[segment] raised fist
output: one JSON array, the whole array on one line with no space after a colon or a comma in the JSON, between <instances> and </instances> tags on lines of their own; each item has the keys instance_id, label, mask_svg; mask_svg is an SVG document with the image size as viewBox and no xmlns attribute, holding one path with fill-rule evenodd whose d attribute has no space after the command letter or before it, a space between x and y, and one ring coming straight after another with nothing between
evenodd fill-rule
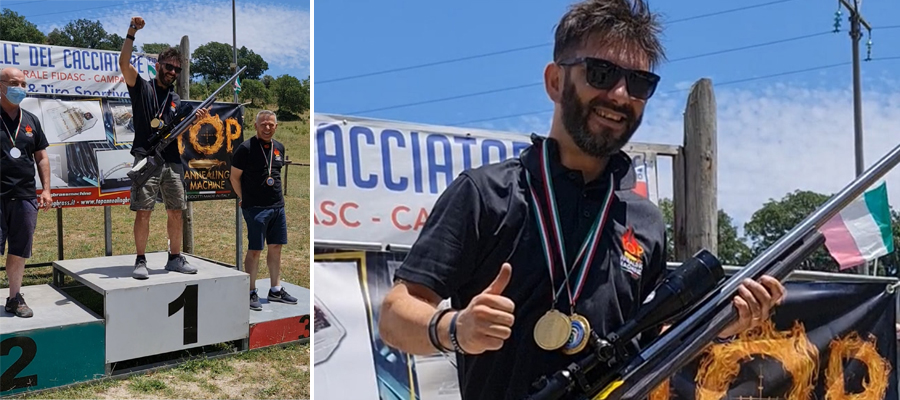
<instances>
[{"instance_id":1,"label":"raised fist","mask_svg":"<svg viewBox=\"0 0 900 400\"><path fill-rule=\"evenodd\" d=\"M468 306L460 312L457 318L457 339L462 350L469 354L479 354L489 350L499 350L503 345L504 341L511 336L511 328L514 322L514 310L515 306L512 300L501 295L508 284L511 276L511 267L509 263L504 263L494 281L480 294L474 297Z\"/></svg>"},{"instance_id":2,"label":"raised fist","mask_svg":"<svg viewBox=\"0 0 900 400\"><path fill-rule=\"evenodd\" d=\"M137 31L143 28L145 24L145 22L142 17L136 16L131 19L131 25L133 25Z\"/></svg>"}]
</instances>

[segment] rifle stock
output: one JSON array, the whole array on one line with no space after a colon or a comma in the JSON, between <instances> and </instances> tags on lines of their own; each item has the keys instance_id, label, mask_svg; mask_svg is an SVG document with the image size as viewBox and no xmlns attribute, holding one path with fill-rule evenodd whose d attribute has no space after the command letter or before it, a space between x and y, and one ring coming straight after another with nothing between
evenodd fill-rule
<instances>
[{"instance_id":1,"label":"rifle stock","mask_svg":"<svg viewBox=\"0 0 900 400\"><path fill-rule=\"evenodd\" d=\"M212 104L219 93L239 76L247 67L245 66L241 68L215 91L195 108L189 111L181 111L173 120L174 124L168 124L151 137L147 157L136 164L126 175L132 180L133 185L140 187L144 186L151 176L157 174L164 163L162 155L163 150L180 135L188 129L196 120L196 116L194 110L205 108Z\"/></svg>"},{"instance_id":2,"label":"rifle stock","mask_svg":"<svg viewBox=\"0 0 900 400\"><path fill-rule=\"evenodd\" d=\"M900 162L900 145L898 145L762 253L731 277L706 293L706 298L687 311L681 313L682 317L648 347L636 355L622 355L618 349L609 350L608 342L618 340L615 333L605 340L594 336L591 352L565 369L557 372L549 378L541 377L534 386L543 388L527 399L564 399L635 400L645 399L649 393L695 358L737 316L731 302L744 279L757 279L764 275L769 275L783 282L798 265L824 243L824 237L818 230L852 201L857 198ZM586 379L585 371L590 371L601 365L604 369L598 378Z\"/></svg>"}]
</instances>

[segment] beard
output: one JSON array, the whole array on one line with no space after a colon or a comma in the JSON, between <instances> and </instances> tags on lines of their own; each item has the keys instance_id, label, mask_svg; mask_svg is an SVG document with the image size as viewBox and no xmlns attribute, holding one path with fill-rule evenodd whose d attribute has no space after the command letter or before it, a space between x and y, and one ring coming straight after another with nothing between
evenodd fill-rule
<instances>
[{"instance_id":1,"label":"beard","mask_svg":"<svg viewBox=\"0 0 900 400\"><path fill-rule=\"evenodd\" d=\"M584 152L589 155L600 158L610 156L620 151L628 142L642 122L642 116L636 117L634 111L628 107L614 104L598 97L592 100L586 105L582 104L576 93L574 84L566 77L562 97L562 116L564 127L577 146ZM625 115L625 130L618 138L612 129L604 126L598 131L591 131L589 121L595 108L601 106Z\"/></svg>"}]
</instances>

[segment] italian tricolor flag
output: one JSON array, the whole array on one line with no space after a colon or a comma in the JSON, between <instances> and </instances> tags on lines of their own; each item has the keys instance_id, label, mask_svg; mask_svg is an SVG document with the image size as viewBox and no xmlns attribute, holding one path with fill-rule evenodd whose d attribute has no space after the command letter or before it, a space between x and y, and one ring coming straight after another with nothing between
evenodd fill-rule
<instances>
[{"instance_id":1,"label":"italian tricolor flag","mask_svg":"<svg viewBox=\"0 0 900 400\"><path fill-rule=\"evenodd\" d=\"M826 247L832 256L839 264L842 270L847 268L854 267L888 254L894 251L891 227L891 219L886 184L882 182L881 184L867 191L851 203L823 226L820 230L826 239Z\"/></svg>"}]
</instances>

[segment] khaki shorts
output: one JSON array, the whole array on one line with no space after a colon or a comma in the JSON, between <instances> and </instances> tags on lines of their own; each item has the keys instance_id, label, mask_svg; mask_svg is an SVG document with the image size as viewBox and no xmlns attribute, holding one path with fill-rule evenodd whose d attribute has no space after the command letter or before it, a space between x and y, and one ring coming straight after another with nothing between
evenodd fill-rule
<instances>
[{"instance_id":1,"label":"khaki shorts","mask_svg":"<svg viewBox=\"0 0 900 400\"><path fill-rule=\"evenodd\" d=\"M131 190L131 198L130 209L133 211L148 211L153 210L158 196L161 192L163 201L167 210L182 210L186 209L186 195L183 182L183 165L174 163L166 163L157 175L151 176L143 187L137 189L133 184ZM138 155L135 159L135 165L144 158Z\"/></svg>"}]
</instances>

